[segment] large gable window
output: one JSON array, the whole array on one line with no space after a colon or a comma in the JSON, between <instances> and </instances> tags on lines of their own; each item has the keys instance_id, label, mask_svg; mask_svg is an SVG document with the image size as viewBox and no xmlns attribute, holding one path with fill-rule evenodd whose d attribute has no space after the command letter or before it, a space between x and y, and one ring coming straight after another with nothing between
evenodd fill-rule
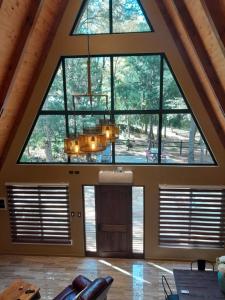
<instances>
[{"instance_id":1,"label":"large gable window","mask_svg":"<svg viewBox=\"0 0 225 300\"><path fill-rule=\"evenodd\" d=\"M82 94L87 92L87 79L86 57L63 57L60 61L47 92L35 123L19 159L19 163L87 163L91 164L102 163L112 164L116 163L127 164L215 164L213 156L179 85L164 54L150 54L152 55L108 56L91 57L92 91L97 94L103 94L108 96L108 104L103 96L94 98L91 106L88 97L76 97L76 102L72 100L74 94ZM101 118L115 120L120 128L119 139L109 145L105 151L100 153L68 158L64 153L63 141L66 136L72 135L76 132L81 133L84 127L93 127Z\"/></svg>"}]
</instances>

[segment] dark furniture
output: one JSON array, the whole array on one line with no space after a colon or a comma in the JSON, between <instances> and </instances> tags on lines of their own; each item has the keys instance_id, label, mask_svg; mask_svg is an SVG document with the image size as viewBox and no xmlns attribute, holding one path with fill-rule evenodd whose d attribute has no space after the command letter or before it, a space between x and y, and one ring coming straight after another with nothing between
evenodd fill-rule
<instances>
[{"instance_id":1,"label":"dark furniture","mask_svg":"<svg viewBox=\"0 0 225 300\"><path fill-rule=\"evenodd\" d=\"M165 276L163 274L162 277L162 284L164 292L165 298L165 300L179 300L179 296L177 294L173 294L173 293L169 285Z\"/></svg>"},{"instance_id":2,"label":"dark furniture","mask_svg":"<svg viewBox=\"0 0 225 300\"><path fill-rule=\"evenodd\" d=\"M183 270L178 270L174 269L173 272L178 295L180 300L199 300L203 299L212 300L224 300L225 296L220 289L218 282L217 276L217 272L211 271L203 272L199 271ZM188 290L190 294L183 294L182 291L184 292Z\"/></svg>"},{"instance_id":3,"label":"dark furniture","mask_svg":"<svg viewBox=\"0 0 225 300\"><path fill-rule=\"evenodd\" d=\"M195 267L196 265L197 270L200 271L205 271L206 267L208 268L208 267L214 271L214 264L211 262L207 260L199 259L195 261L192 261L191 264L191 269L192 271Z\"/></svg>"},{"instance_id":4,"label":"dark furniture","mask_svg":"<svg viewBox=\"0 0 225 300\"><path fill-rule=\"evenodd\" d=\"M56 296L53 300L106 300L108 291L113 281L113 279L110 275L104 278L98 278L93 281L91 281L87 278L85 276L79 275L73 280L72 284L66 287L61 293Z\"/></svg>"}]
</instances>

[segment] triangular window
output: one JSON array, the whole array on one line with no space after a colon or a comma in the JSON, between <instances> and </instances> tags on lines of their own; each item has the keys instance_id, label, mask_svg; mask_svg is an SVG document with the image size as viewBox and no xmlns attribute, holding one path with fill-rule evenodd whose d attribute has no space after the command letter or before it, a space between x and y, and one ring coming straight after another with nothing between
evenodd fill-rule
<instances>
[{"instance_id":1,"label":"triangular window","mask_svg":"<svg viewBox=\"0 0 225 300\"><path fill-rule=\"evenodd\" d=\"M97 94L107 95L107 106L104 98L93 97L92 105L88 97L79 96L74 106L73 94L85 95L87 91L87 57L63 57L60 62L54 74L33 128L19 159L20 163L97 163L112 164L116 163L137 164L186 164L213 165L215 161L206 141L166 58L164 54L151 54L147 55L127 55L101 56L91 57L92 90ZM109 145L104 152L91 154L75 157L67 157L64 152L64 138L82 132L84 127L94 127L101 118L113 118L120 128L119 139Z\"/></svg>"},{"instance_id":2,"label":"triangular window","mask_svg":"<svg viewBox=\"0 0 225 300\"><path fill-rule=\"evenodd\" d=\"M142 32L149 32L153 31L152 27L147 17L144 13L142 6L138 0L84 0L83 4L81 8L72 30L72 35L81 34L92 34L115 33Z\"/></svg>"}]
</instances>

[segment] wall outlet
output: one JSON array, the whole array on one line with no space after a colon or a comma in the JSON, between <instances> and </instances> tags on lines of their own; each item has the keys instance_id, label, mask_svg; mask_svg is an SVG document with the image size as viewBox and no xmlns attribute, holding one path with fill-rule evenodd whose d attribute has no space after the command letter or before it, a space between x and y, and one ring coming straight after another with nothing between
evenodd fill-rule
<instances>
[{"instance_id":1,"label":"wall outlet","mask_svg":"<svg viewBox=\"0 0 225 300\"><path fill-rule=\"evenodd\" d=\"M1 209L5 210L6 208L6 198L2 197L0 197L0 210L3 210Z\"/></svg>"}]
</instances>

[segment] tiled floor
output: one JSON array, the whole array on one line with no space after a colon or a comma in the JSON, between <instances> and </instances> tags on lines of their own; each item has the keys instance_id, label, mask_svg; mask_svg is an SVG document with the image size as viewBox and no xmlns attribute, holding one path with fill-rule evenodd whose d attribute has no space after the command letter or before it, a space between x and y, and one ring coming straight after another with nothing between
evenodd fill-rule
<instances>
[{"instance_id":1,"label":"tiled floor","mask_svg":"<svg viewBox=\"0 0 225 300\"><path fill-rule=\"evenodd\" d=\"M103 276L110 275L115 279L109 292L108 300L164 300L164 297L161 284L161 275L166 275L172 288L175 289L172 272L173 268L190 268L190 264L187 262L150 261L144 260L120 259L82 258L65 257L28 256L0 256L0 292L6 287L16 278L22 278L40 287L41 300L51 300L66 286L71 283L72 279L81 273L91 279Z\"/></svg>"}]
</instances>

